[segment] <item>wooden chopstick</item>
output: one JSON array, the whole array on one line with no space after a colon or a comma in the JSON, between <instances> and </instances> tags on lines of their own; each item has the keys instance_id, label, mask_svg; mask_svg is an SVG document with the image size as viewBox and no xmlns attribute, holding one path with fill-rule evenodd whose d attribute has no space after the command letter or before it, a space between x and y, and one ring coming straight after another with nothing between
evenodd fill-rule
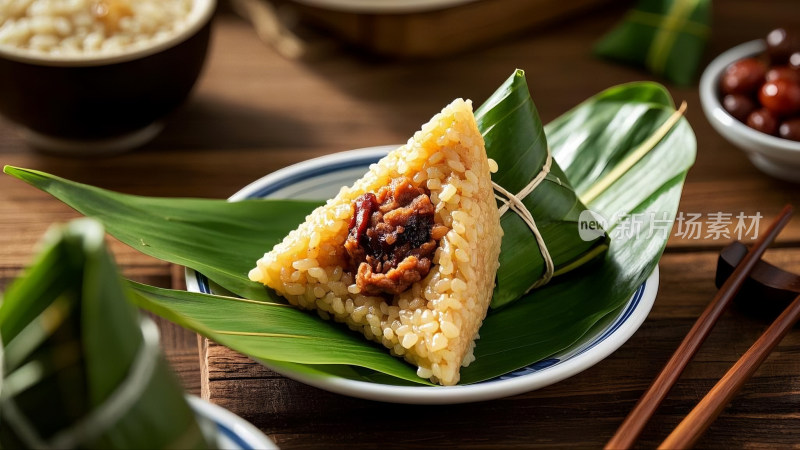
<instances>
[{"instance_id":1,"label":"wooden chopstick","mask_svg":"<svg viewBox=\"0 0 800 450\"><path fill-rule=\"evenodd\" d=\"M649 420L706 338L716 322L735 296L766 249L774 240L789 220L793 210L792 205L786 205L767 230L757 241L738 265L700 316L663 369L606 445L604 449L627 449L632 446Z\"/></svg>"},{"instance_id":2,"label":"wooden chopstick","mask_svg":"<svg viewBox=\"0 0 800 450\"><path fill-rule=\"evenodd\" d=\"M664 441L658 449L680 449L692 447L699 438L718 416L725 407L771 352L800 318L800 296L798 296L780 315L748 350L720 380Z\"/></svg>"}]
</instances>

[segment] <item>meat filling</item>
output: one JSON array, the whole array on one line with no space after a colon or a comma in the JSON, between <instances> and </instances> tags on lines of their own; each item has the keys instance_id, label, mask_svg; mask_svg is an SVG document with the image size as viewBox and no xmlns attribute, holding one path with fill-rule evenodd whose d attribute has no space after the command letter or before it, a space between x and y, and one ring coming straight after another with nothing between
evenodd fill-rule
<instances>
[{"instance_id":1,"label":"meat filling","mask_svg":"<svg viewBox=\"0 0 800 450\"><path fill-rule=\"evenodd\" d=\"M370 193L363 194L353 202L353 217L350 224L348 237L344 245L348 255L351 269L356 272L356 283L361 292L369 295L398 294L406 290L415 282L424 278L430 271L433 255L441 238L447 231L446 227L434 223L435 208L425 189L414 187L408 178L398 178L389 186L381 188L376 194Z\"/></svg>"}]
</instances>

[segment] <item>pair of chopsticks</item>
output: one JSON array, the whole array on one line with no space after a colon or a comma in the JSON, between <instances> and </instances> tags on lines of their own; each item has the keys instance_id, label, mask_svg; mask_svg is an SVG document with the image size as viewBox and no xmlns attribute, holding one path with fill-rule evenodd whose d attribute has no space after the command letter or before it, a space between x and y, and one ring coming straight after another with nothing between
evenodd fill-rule
<instances>
[{"instance_id":1,"label":"pair of chopsticks","mask_svg":"<svg viewBox=\"0 0 800 450\"><path fill-rule=\"evenodd\" d=\"M671 358L608 443L605 449L626 449L632 446L646 424L708 335L715 324L737 293L767 248L775 239L781 230L788 222L794 208L787 204L767 230L749 251L720 289L695 323ZM800 296L798 296L708 393L661 444L660 449L691 448L731 399L780 341L800 318Z\"/></svg>"}]
</instances>

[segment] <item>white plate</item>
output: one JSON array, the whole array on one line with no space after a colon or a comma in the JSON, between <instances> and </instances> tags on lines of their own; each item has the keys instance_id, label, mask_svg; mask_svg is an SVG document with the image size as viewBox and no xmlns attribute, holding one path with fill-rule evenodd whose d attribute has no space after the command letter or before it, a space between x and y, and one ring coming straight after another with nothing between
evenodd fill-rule
<instances>
[{"instance_id":1,"label":"white plate","mask_svg":"<svg viewBox=\"0 0 800 450\"><path fill-rule=\"evenodd\" d=\"M605 358L627 341L645 320L654 302L657 293L659 276L658 267L623 306L603 319L573 346L553 356L498 378L470 385L445 387L385 385L330 376L315 376L267 366L286 377L332 392L367 399L399 403L424 404L452 404L487 400L505 397L545 387L583 371ZM383 146L338 153L302 162L272 173L248 185L229 199L234 201L250 198L326 199L335 195L343 185L350 185L367 171L367 167L398 146ZM201 274L187 268L186 275L187 289L197 292L210 292L208 280Z\"/></svg>"},{"instance_id":2,"label":"white plate","mask_svg":"<svg viewBox=\"0 0 800 450\"><path fill-rule=\"evenodd\" d=\"M186 398L191 408L199 418L205 418L217 428L208 432L217 438L213 443L212 448L232 450L267 449L279 449L269 438L253 425L231 412L221 407L188 394Z\"/></svg>"}]
</instances>

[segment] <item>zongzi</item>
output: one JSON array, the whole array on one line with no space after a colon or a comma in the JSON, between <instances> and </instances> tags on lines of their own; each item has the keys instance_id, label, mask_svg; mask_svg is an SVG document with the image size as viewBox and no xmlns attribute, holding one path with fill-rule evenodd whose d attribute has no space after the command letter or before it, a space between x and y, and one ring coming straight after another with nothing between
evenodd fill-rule
<instances>
[{"instance_id":1,"label":"zongzi","mask_svg":"<svg viewBox=\"0 0 800 450\"><path fill-rule=\"evenodd\" d=\"M323 318L332 318L380 343L418 367L417 375L445 385L458 383L460 367L473 361L474 342L491 300L498 263L502 234L490 173L497 165L488 159L472 110L471 102L457 99L434 117L404 145L371 166L369 171L351 187L343 187L335 197L311 213L302 224L259 260L249 276L273 289L297 306L317 310Z\"/></svg>"}]
</instances>

